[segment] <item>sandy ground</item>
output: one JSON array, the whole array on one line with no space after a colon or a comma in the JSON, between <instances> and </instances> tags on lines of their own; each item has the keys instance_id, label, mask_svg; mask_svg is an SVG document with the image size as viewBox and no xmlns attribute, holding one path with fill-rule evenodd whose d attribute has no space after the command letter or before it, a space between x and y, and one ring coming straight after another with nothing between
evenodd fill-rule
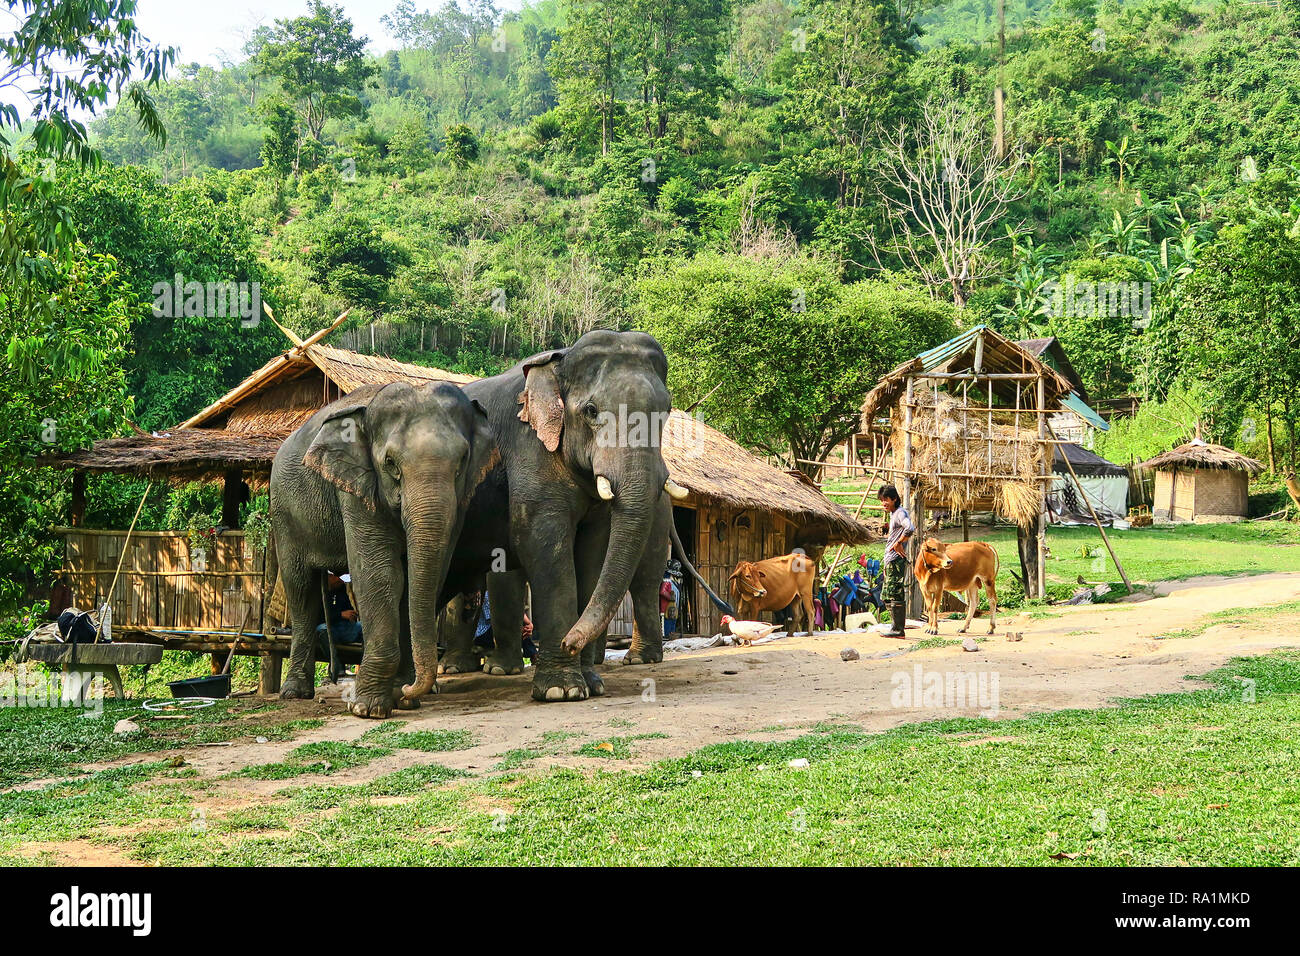
<instances>
[{"instance_id":1,"label":"sandy ground","mask_svg":"<svg viewBox=\"0 0 1300 956\"><path fill-rule=\"evenodd\" d=\"M862 633L787 637L749 648L726 647L676 654L657 666L605 666L607 697L569 704L536 704L529 699L529 676L457 675L440 680L441 694L426 699L419 710L395 715L409 722L404 730L452 728L473 730L477 744L471 749L436 754L401 750L365 766L322 777L296 777L291 783L357 783L415 763L433 762L480 773L491 769L507 750L529 747L555 751L526 764L533 769L552 765L630 767L689 752L705 745L737 738L781 739L819 722L853 723L871 731L934 718L980 715L989 698L964 707L898 706L894 700L898 674L963 673L998 679L997 718L1068 708L1106 706L1116 698L1188 689L1187 675L1206 672L1233 656L1259 654L1278 647L1300 645L1299 615L1235 625L1217 624L1194 638L1160 639L1164 634L1197 626L1210 613L1226 608L1267 606L1300 599L1300 574L1274 574L1243 578L1205 578L1160 585L1155 598L1139 602L1064 609L1049 620L1032 620L1027 613L999 618L997 632L972 653L958 646L909 650L923 635L917 628L903 641ZM278 718L326 717L325 725L290 742L235 742L229 747L189 747L179 752L205 776L219 776L246 766L280 760L297 745L318 740L352 740L376 724L344 713L335 688L327 688L315 701L288 702ZM222 780L211 810L219 812L285 788L286 781ZM612 761L572 754L581 744L642 734L667 735L632 742L633 760ZM575 736L547 747L542 734L562 730ZM960 621L941 621L941 637L956 638ZM842 648L855 647L862 659L846 662L839 657ZM976 637L987 633L987 618L980 617L971 628Z\"/></svg>"}]
</instances>

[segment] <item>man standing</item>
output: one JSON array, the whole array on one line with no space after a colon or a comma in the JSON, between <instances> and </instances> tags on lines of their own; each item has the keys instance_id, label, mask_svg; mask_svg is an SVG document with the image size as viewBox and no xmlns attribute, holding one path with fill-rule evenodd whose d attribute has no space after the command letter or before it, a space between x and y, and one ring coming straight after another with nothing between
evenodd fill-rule
<instances>
[{"instance_id":1,"label":"man standing","mask_svg":"<svg viewBox=\"0 0 1300 956\"><path fill-rule=\"evenodd\" d=\"M878 497L889 519L884 561L884 601L889 607L891 615L891 625L888 631L882 632L883 636L901 638L905 636L906 607L906 587L908 560L905 548L907 542L915 532L915 526L907 510L901 506L901 500L895 485L885 484L878 490Z\"/></svg>"}]
</instances>

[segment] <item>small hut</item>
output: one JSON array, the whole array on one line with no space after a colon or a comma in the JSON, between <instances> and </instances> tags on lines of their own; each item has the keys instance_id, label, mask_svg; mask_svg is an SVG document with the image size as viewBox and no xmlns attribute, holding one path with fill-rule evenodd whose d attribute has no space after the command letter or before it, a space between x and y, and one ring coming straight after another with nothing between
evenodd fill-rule
<instances>
[{"instance_id":1,"label":"small hut","mask_svg":"<svg viewBox=\"0 0 1300 956\"><path fill-rule=\"evenodd\" d=\"M1262 463L1223 446L1209 443L1198 438L1141 463L1138 468L1155 470L1152 516L1156 523L1192 522L1203 523L1241 521L1248 515L1248 489L1250 478L1264 470Z\"/></svg>"},{"instance_id":2,"label":"small hut","mask_svg":"<svg viewBox=\"0 0 1300 956\"><path fill-rule=\"evenodd\" d=\"M1093 427L1104 430L1109 426L1078 396L1070 379L1023 346L984 326L977 326L895 368L867 395L862 408L861 431L888 438L888 459L883 453L878 466L883 474L892 475L915 522L924 527L927 507L955 513L990 510L1015 523L1020 530L1020 553L1026 593L1032 597L1044 594L1045 499L1052 480L1051 467L1059 441L1052 434L1049 417L1066 411ZM913 588L911 613L920 611L919 587Z\"/></svg>"}]
</instances>

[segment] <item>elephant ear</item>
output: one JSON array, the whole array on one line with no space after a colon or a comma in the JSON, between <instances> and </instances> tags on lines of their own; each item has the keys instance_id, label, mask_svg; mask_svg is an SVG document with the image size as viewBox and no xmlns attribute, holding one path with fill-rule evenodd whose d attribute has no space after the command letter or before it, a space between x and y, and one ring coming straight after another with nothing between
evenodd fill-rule
<instances>
[{"instance_id":1,"label":"elephant ear","mask_svg":"<svg viewBox=\"0 0 1300 956\"><path fill-rule=\"evenodd\" d=\"M304 456L304 464L317 472L339 489L356 497L373 513L376 509L377 482L364 428L365 405L356 404L339 408L327 417Z\"/></svg>"},{"instance_id":2,"label":"elephant ear","mask_svg":"<svg viewBox=\"0 0 1300 956\"><path fill-rule=\"evenodd\" d=\"M564 408L557 369L567 350L556 350L530 358L524 364L525 387L518 397L518 401L522 408L518 416L521 421L528 422L548 451L554 452L559 448L563 428Z\"/></svg>"},{"instance_id":3,"label":"elephant ear","mask_svg":"<svg viewBox=\"0 0 1300 956\"><path fill-rule=\"evenodd\" d=\"M465 489L465 500L469 501L474 492L492 470L501 460L495 434L490 424L486 410L478 400L472 400L473 410L473 426L470 438L472 444L468 471L469 477Z\"/></svg>"}]
</instances>

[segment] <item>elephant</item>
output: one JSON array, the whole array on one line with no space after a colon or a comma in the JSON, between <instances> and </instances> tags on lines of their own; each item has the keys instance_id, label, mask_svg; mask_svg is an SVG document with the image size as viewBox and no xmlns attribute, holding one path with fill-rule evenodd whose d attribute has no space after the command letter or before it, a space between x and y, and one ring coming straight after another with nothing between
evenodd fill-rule
<instances>
[{"instance_id":1,"label":"elephant","mask_svg":"<svg viewBox=\"0 0 1300 956\"><path fill-rule=\"evenodd\" d=\"M284 442L273 462L270 485L270 513L293 631L289 663L281 698L311 698L314 693L315 630L323 618L321 591L324 571L348 569L365 633L363 658L350 711L360 716L387 718L394 706L410 708L436 687L438 609L443 605L455 548L484 549L475 534L461 535L466 518L488 474L500 465L494 437L485 409L454 384L393 382L382 386L364 386L320 410Z\"/></svg>"},{"instance_id":2,"label":"elephant","mask_svg":"<svg viewBox=\"0 0 1300 956\"><path fill-rule=\"evenodd\" d=\"M569 348L552 350L527 358L505 373L461 386L466 394L486 410L503 464L486 479L497 499L508 502L508 547L532 585L534 636L540 650L531 693L537 701L576 701L604 694L603 682L594 668L606 626L626 592L632 594L637 629L631 663L662 661L662 634L658 610L658 591L668 553L672 515L670 498L687 494L669 478L659 444L670 409L666 355L653 337L642 332L587 332Z\"/></svg>"},{"instance_id":3,"label":"elephant","mask_svg":"<svg viewBox=\"0 0 1300 956\"><path fill-rule=\"evenodd\" d=\"M487 574L485 583L490 602L494 636L494 648L485 654L473 646L478 614L465 612L465 594L455 595L448 604L440 621L441 652L438 668L440 674L466 673L481 670L492 675L508 675L521 673L524 666L522 641L511 637L521 634L524 614L526 581L520 570Z\"/></svg>"}]
</instances>

